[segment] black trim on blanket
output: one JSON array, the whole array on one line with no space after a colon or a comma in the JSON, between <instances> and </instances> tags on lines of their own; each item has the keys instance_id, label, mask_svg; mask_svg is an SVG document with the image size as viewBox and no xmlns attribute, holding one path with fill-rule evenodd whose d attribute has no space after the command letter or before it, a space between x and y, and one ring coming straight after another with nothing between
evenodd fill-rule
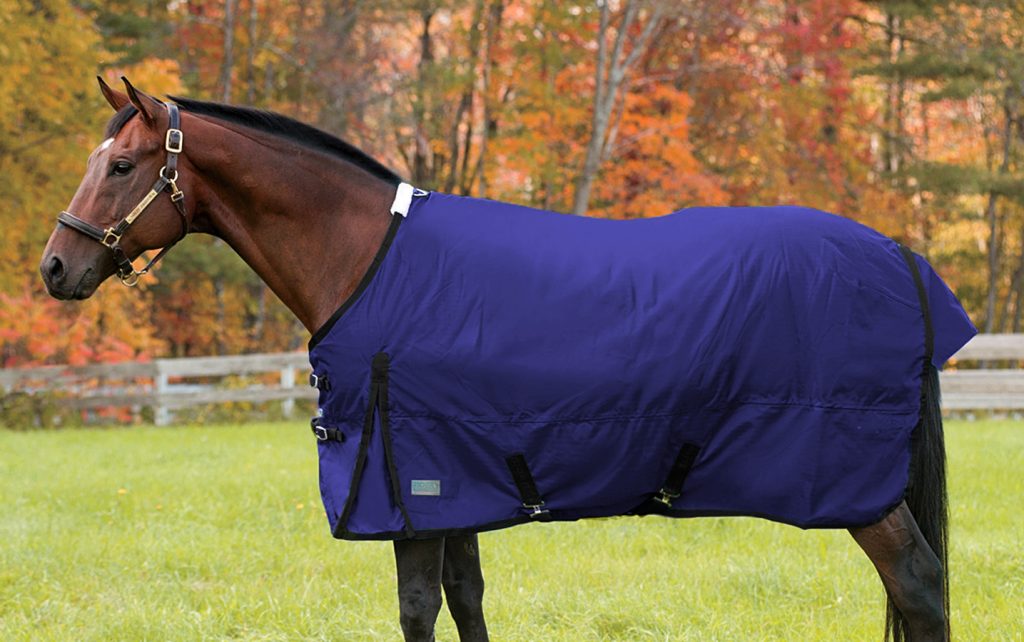
<instances>
[{"instance_id":1,"label":"black trim on blanket","mask_svg":"<svg viewBox=\"0 0 1024 642\"><path fill-rule=\"evenodd\" d=\"M651 515L672 518L721 517L753 517L800 528L804 530L861 528L876 524L903 501L902 497L893 504L872 517L862 522L838 521L825 521L818 523L803 525L796 525L770 514L754 512L736 512L724 510L697 510L675 509L661 510L653 513L640 510L625 513L614 517L644 517ZM419 530L410 538L404 531L390 531L375 533L354 533L345 529L335 529L333 536L337 539L352 541L395 541L411 539L420 540L467 535L503 529L527 523L534 523L539 521L524 515L519 517L491 522L476 527L441 529ZM570 521L611 516L601 515L600 516L545 520L540 521Z\"/></svg>"},{"instance_id":2,"label":"black trim on blanket","mask_svg":"<svg viewBox=\"0 0 1024 642\"><path fill-rule=\"evenodd\" d=\"M373 260L354 291L340 306L323 325L314 332L308 343L308 350L312 350L330 331L333 326L360 297L369 285L381 265L396 235L398 229L404 217L394 214L384 239Z\"/></svg>"}]
</instances>

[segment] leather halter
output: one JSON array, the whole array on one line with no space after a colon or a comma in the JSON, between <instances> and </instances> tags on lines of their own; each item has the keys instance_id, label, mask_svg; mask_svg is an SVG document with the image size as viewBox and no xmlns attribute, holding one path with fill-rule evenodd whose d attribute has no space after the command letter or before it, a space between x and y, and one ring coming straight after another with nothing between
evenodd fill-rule
<instances>
[{"instance_id":1,"label":"leather halter","mask_svg":"<svg viewBox=\"0 0 1024 642\"><path fill-rule=\"evenodd\" d=\"M102 230L67 211L61 211L57 218L58 222L100 243L112 251L119 278L124 285L133 286L178 242L189 233L189 221L184 202L184 194L177 186L178 173L176 168L178 156L183 151L183 134L180 128L179 106L169 103L164 103L169 115L169 127L165 136L165 148L167 155L165 165L160 169L159 177L150 190L125 218L115 225ZM181 236L172 243L164 248L139 271L135 270L130 259L120 245L121 239L128 229L160 193L166 191L170 193L170 198L181 218L182 228Z\"/></svg>"}]
</instances>

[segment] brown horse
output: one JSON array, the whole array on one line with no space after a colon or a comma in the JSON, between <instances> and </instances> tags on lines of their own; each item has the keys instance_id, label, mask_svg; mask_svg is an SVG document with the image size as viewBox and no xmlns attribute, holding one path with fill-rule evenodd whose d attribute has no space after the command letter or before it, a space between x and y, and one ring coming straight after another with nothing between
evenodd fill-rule
<instances>
[{"instance_id":1,"label":"brown horse","mask_svg":"<svg viewBox=\"0 0 1024 642\"><path fill-rule=\"evenodd\" d=\"M107 126L103 143L89 156L86 175L46 246L40 268L49 294L60 299L86 299L113 273L131 285L151 266L136 271L130 262L146 250L164 248L154 261L188 232L203 232L224 239L257 273L312 334L357 287L384 239L392 217L390 210L400 179L379 163L344 142L296 121L259 111L177 98L165 104L136 90L125 80L126 94L112 89L100 79L101 91L116 113ZM849 530L877 569L888 595L886 633L897 640L947 640L949 636L944 456L935 372L925 382L927 406L913 451L913 478L905 500L877 524ZM482 604L484 586L475 535L395 542L401 624L407 641L432 640L443 588L462 641L487 640Z\"/></svg>"}]
</instances>

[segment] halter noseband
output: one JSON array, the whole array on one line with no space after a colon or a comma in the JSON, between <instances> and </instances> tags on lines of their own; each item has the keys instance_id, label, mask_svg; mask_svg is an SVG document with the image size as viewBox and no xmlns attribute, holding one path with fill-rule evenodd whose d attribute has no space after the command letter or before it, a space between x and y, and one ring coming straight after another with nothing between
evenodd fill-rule
<instances>
[{"instance_id":1,"label":"halter noseband","mask_svg":"<svg viewBox=\"0 0 1024 642\"><path fill-rule=\"evenodd\" d=\"M180 116L178 106L170 103L164 103L169 115L169 127L165 136L165 149L168 155L165 164L160 170L159 177L144 198L116 225L102 230L67 211L61 211L57 218L58 222L100 243L112 251L118 276L122 283L127 286L135 286L141 276L149 272L153 265L163 257L174 245L185 237L190 229L184 201L184 194L177 186L178 173L176 168L178 156L183 151L183 134L180 128ZM128 229L160 193L165 191L170 191L170 198L181 218L182 228L181 236L163 249L139 271L135 270L131 261L120 245L121 239Z\"/></svg>"}]
</instances>

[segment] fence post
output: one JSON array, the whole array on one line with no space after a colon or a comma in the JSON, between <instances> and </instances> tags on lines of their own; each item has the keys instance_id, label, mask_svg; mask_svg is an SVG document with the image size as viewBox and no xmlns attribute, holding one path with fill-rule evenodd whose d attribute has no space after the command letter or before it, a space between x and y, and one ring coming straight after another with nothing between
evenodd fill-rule
<instances>
[{"instance_id":1,"label":"fence post","mask_svg":"<svg viewBox=\"0 0 1024 642\"><path fill-rule=\"evenodd\" d=\"M292 366L280 370L280 384L282 389L293 389L295 386L295 370ZM282 413L284 417L289 418L293 415L295 402L294 398L287 398L282 401Z\"/></svg>"},{"instance_id":2,"label":"fence post","mask_svg":"<svg viewBox=\"0 0 1024 642\"><path fill-rule=\"evenodd\" d=\"M171 420L171 413L164 403L164 398L169 390L169 385L168 376L161 367L160 360L156 360L157 373L155 379L156 384L154 412L154 423L158 426L166 426L170 424Z\"/></svg>"}]
</instances>

